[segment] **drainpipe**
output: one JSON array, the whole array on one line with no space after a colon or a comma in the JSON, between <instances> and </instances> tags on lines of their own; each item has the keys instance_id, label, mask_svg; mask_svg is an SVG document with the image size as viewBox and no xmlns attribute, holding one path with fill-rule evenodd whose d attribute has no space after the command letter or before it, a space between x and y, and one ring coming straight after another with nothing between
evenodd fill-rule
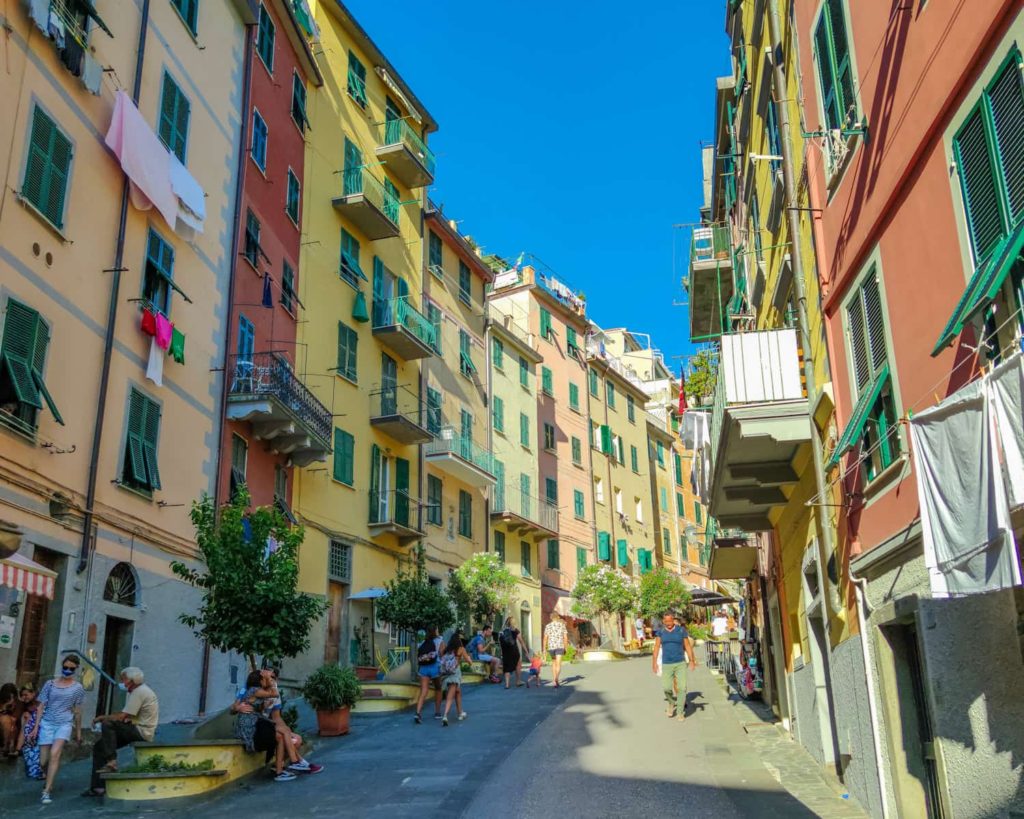
<instances>
[{"instance_id":1,"label":"drainpipe","mask_svg":"<svg viewBox=\"0 0 1024 819\"><path fill-rule=\"evenodd\" d=\"M79 575L85 570L89 563L99 458L105 414L120 287L123 265L129 195L129 181L127 175L123 176L119 221L108 308L103 357L88 472L83 529L79 560L76 571ZM133 88L133 101L138 106L148 29L150 0L143 0L142 13L139 31Z\"/></svg>"},{"instance_id":2,"label":"drainpipe","mask_svg":"<svg viewBox=\"0 0 1024 819\"><path fill-rule=\"evenodd\" d=\"M883 819L890 819L887 797L887 785L881 744L880 725L875 690L874 672L869 648L867 618L872 612L868 601L865 578L856 577L850 569L847 574L854 585L865 675L870 723L872 731L876 770L878 777L882 815Z\"/></svg>"},{"instance_id":3,"label":"drainpipe","mask_svg":"<svg viewBox=\"0 0 1024 819\"><path fill-rule=\"evenodd\" d=\"M245 178L247 133L249 119L247 112L250 106L252 58L255 26L247 25L245 29L246 42L244 60L242 111L239 152L236 174L238 180L234 205L231 235L229 279L227 290L227 299L224 338L224 365L222 386L216 423L217 427L213 500L215 512L219 508L222 499L221 480L221 467L227 398L226 376L231 340L232 318L235 301L235 286L238 262L238 237ZM207 703L211 652L209 643L204 641L199 698L198 715L205 716Z\"/></svg>"},{"instance_id":4,"label":"drainpipe","mask_svg":"<svg viewBox=\"0 0 1024 819\"><path fill-rule=\"evenodd\" d=\"M485 294L482 304L484 313L484 339L486 375L486 411L487 447L493 463L493 388L491 328L493 323L489 315L489 309L490 303ZM490 552L490 532L491 526L490 519L493 488L487 490L484 501L484 552Z\"/></svg>"}]
</instances>

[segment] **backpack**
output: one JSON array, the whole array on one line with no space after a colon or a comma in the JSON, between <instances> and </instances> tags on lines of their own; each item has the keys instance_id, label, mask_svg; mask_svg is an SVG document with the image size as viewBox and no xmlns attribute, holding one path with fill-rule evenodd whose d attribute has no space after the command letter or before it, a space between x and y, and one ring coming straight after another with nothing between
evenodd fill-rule
<instances>
[{"instance_id":1,"label":"backpack","mask_svg":"<svg viewBox=\"0 0 1024 819\"><path fill-rule=\"evenodd\" d=\"M440 671L441 675L453 675L458 669L458 657L454 651L443 656L440 661Z\"/></svg>"},{"instance_id":2,"label":"backpack","mask_svg":"<svg viewBox=\"0 0 1024 819\"><path fill-rule=\"evenodd\" d=\"M418 660L421 665L429 665L436 662L436 647L432 639L427 639L418 647Z\"/></svg>"},{"instance_id":3,"label":"backpack","mask_svg":"<svg viewBox=\"0 0 1024 819\"><path fill-rule=\"evenodd\" d=\"M511 651L515 650L517 643L515 632L512 628L504 628L499 636L499 641L503 651Z\"/></svg>"}]
</instances>

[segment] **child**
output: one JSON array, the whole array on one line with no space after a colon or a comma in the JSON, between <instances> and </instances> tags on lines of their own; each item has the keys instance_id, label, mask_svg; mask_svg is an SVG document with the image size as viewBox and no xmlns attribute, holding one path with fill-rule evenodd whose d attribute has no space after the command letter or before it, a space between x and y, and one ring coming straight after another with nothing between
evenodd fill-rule
<instances>
[{"instance_id":1,"label":"child","mask_svg":"<svg viewBox=\"0 0 1024 819\"><path fill-rule=\"evenodd\" d=\"M29 779L38 780L45 779L40 763L40 751L37 740L33 733L38 716L39 704L36 698L36 691L32 685L26 684L21 689L19 694L22 705L21 728L17 743L17 750L24 756L26 775Z\"/></svg>"},{"instance_id":2,"label":"child","mask_svg":"<svg viewBox=\"0 0 1024 819\"><path fill-rule=\"evenodd\" d=\"M542 665L542 661L539 653L535 653L531 661L526 683L527 689L535 679L537 688L541 686L541 682L540 673Z\"/></svg>"}]
</instances>

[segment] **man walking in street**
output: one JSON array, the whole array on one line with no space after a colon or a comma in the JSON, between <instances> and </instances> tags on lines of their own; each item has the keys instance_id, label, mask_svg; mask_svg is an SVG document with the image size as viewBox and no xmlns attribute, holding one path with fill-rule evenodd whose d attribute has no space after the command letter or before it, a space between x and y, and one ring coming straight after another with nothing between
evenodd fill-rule
<instances>
[{"instance_id":1,"label":"man walking in street","mask_svg":"<svg viewBox=\"0 0 1024 819\"><path fill-rule=\"evenodd\" d=\"M677 623L674 612L665 612L662 618L662 628L655 632L656 637L652 657L652 671L657 675L658 655L660 649L662 660L662 681L664 696L668 705L667 716L671 718L678 713L678 720L682 722L685 718L686 690L686 664L684 660L688 657L690 670L695 670L696 662L693 642L685 628ZM676 688L674 701L673 696L674 684Z\"/></svg>"},{"instance_id":2,"label":"man walking in street","mask_svg":"<svg viewBox=\"0 0 1024 819\"><path fill-rule=\"evenodd\" d=\"M144 684L144 675L141 669L127 666L121 673L121 685L129 693L122 711L107 715L97 716L93 722L101 725L101 735L93 750L93 772L90 786L83 796L102 796L104 791L100 774L117 771L117 749L134 742L143 741L152 742L159 719L159 708L157 696L151 688Z\"/></svg>"},{"instance_id":3,"label":"man walking in street","mask_svg":"<svg viewBox=\"0 0 1024 819\"><path fill-rule=\"evenodd\" d=\"M560 687L560 674L562 658L566 651L568 637L566 628L559 613L552 612L550 622L544 627L542 649L552 656L552 663L553 682L555 687Z\"/></svg>"}]
</instances>

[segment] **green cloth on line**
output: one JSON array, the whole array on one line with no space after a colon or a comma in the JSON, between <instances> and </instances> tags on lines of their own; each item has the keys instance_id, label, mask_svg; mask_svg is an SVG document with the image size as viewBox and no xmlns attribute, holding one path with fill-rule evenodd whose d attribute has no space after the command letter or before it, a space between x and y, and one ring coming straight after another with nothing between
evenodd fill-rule
<instances>
[{"instance_id":1,"label":"green cloth on line","mask_svg":"<svg viewBox=\"0 0 1024 819\"><path fill-rule=\"evenodd\" d=\"M184 350L185 342L185 336L176 328L172 328L172 337L169 349L169 354L174 361L180 364L185 364L185 358Z\"/></svg>"}]
</instances>

